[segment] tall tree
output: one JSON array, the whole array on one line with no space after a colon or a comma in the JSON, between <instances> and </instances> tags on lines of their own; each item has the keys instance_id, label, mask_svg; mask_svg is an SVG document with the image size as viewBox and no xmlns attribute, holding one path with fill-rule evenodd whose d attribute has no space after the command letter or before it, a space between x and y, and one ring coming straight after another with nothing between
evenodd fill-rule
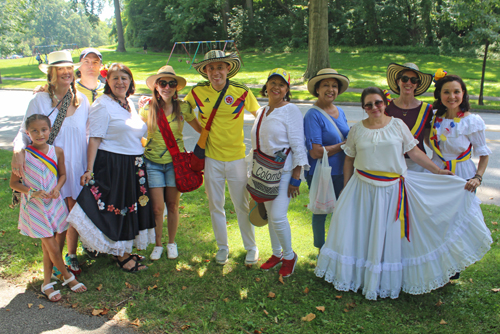
<instances>
[{"instance_id":1,"label":"tall tree","mask_svg":"<svg viewBox=\"0 0 500 334\"><path fill-rule=\"evenodd\" d=\"M307 80L315 76L320 69L330 67L329 56L328 22L328 0L311 0L309 4L309 29L308 52L308 63L306 71L302 77Z\"/></svg>"},{"instance_id":2,"label":"tall tree","mask_svg":"<svg viewBox=\"0 0 500 334\"><path fill-rule=\"evenodd\" d=\"M484 83L489 46L493 43L500 41L500 0L454 0L453 12L452 13L455 19L455 25L460 29L469 28L470 30L465 37L473 43L478 43L484 45L484 53L479 97L478 102L479 105L484 105L483 98Z\"/></svg>"},{"instance_id":3,"label":"tall tree","mask_svg":"<svg viewBox=\"0 0 500 334\"><path fill-rule=\"evenodd\" d=\"M121 18L121 14L120 1L118 0L113 0L114 4L115 14L116 26L118 41L118 43L116 51L119 52L126 52L125 45L123 27Z\"/></svg>"}]
</instances>

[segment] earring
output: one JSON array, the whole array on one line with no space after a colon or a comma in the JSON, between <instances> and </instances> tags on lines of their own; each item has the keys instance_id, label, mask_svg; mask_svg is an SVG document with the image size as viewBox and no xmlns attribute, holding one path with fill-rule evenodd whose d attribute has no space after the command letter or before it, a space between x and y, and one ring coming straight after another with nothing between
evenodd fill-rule
<instances>
[{"instance_id":1,"label":"earring","mask_svg":"<svg viewBox=\"0 0 500 334\"><path fill-rule=\"evenodd\" d=\"M173 97L173 101L177 101L178 99L177 91L176 91Z\"/></svg>"},{"instance_id":2,"label":"earring","mask_svg":"<svg viewBox=\"0 0 500 334\"><path fill-rule=\"evenodd\" d=\"M267 90L265 90L264 95L267 96L268 95Z\"/></svg>"}]
</instances>

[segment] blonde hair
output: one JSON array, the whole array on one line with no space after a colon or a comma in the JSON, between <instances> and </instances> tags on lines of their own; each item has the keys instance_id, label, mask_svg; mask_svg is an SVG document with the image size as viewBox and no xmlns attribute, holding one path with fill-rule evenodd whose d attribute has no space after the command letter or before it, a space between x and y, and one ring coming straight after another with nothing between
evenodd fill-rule
<instances>
[{"instance_id":1,"label":"blonde hair","mask_svg":"<svg viewBox=\"0 0 500 334\"><path fill-rule=\"evenodd\" d=\"M48 69L47 73L48 91L50 97L52 101L52 107L55 107L57 104L54 100L56 84L57 82L57 67L51 65ZM77 108L80 104L80 102L78 98L76 93L75 82L76 79L74 73L73 76L73 80L71 83L71 90L73 95L72 102L71 104Z\"/></svg>"},{"instance_id":2,"label":"blonde hair","mask_svg":"<svg viewBox=\"0 0 500 334\"><path fill-rule=\"evenodd\" d=\"M162 107L163 102L162 98L156 88L156 82L155 87L153 91L153 95L150 101L150 105L146 125L147 123L148 132L152 133L155 132L158 127L157 118L157 113ZM180 106L181 102L177 98L177 90L175 94L172 98L173 110L171 111L180 127L181 121L181 117Z\"/></svg>"}]
</instances>

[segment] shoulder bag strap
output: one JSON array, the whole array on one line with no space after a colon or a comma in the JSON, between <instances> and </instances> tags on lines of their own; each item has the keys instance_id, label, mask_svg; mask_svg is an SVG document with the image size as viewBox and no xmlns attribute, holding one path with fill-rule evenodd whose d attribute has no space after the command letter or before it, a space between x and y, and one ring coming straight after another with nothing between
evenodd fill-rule
<instances>
[{"instance_id":1,"label":"shoulder bag strap","mask_svg":"<svg viewBox=\"0 0 500 334\"><path fill-rule=\"evenodd\" d=\"M333 120L330 115L329 115L322 109L314 105L311 107L317 110L322 113L325 118L327 118L338 132L342 141L345 141L345 138L334 121Z\"/></svg>"},{"instance_id":2,"label":"shoulder bag strap","mask_svg":"<svg viewBox=\"0 0 500 334\"><path fill-rule=\"evenodd\" d=\"M267 112L265 108L262 111L257 124L256 133L256 147L259 152L260 150L260 141L259 136L261 123L264 116L264 113ZM291 149L292 148L288 148L285 154L288 155Z\"/></svg>"},{"instance_id":3,"label":"shoulder bag strap","mask_svg":"<svg viewBox=\"0 0 500 334\"><path fill-rule=\"evenodd\" d=\"M158 126L163 138L166 145L172 157L173 157L180 153L177 143L174 136L167 119L162 108L157 111L157 120Z\"/></svg>"},{"instance_id":4,"label":"shoulder bag strap","mask_svg":"<svg viewBox=\"0 0 500 334\"><path fill-rule=\"evenodd\" d=\"M214 107L205 127L206 131L210 131L211 125L215 116L215 115L226 92L229 85L229 81L230 80L226 79L226 83L224 87L220 93L218 98L214 106Z\"/></svg>"},{"instance_id":5,"label":"shoulder bag strap","mask_svg":"<svg viewBox=\"0 0 500 334\"><path fill-rule=\"evenodd\" d=\"M49 135L49 139L47 141L48 145L52 145L59 132L62 125L66 117L68 107L69 107L73 96L70 89L68 91L63 98L58 104L62 101L62 105L60 110L59 111L53 124L52 125L52 129ZM57 107L57 105L51 112L48 116L49 117Z\"/></svg>"}]
</instances>

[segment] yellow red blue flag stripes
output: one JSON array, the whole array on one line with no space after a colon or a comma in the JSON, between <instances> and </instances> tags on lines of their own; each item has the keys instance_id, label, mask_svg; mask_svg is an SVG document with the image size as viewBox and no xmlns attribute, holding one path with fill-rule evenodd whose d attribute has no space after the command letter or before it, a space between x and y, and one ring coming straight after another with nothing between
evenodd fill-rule
<instances>
[{"instance_id":1,"label":"yellow red blue flag stripes","mask_svg":"<svg viewBox=\"0 0 500 334\"><path fill-rule=\"evenodd\" d=\"M32 146L28 146L27 148L26 146L26 151L30 152L30 153L44 163L49 169L49 170L53 172L56 177L57 177L58 173L58 167L56 162L43 153Z\"/></svg>"},{"instance_id":2,"label":"yellow red blue flag stripes","mask_svg":"<svg viewBox=\"0 0 500 334\"><path fill-rule=\"evenodd\" d=\"M356 170L359 174L369 179L386 182L390 181L394 181L399 179L399 188L398 201L396 215L396 219L399 219L401 222L401 238L406 237L408 241L410 241L409 234L410 234L409 219L409 209L406 188L405 190L404 178L400 175L396 173L385 172L375 171L368 171Z\"/></svg>"},{"instance_id":3,"label":"yellow red blue flag stripes","mask_svg":"<svg viewBox=\"0 0 500 334\"><path fill-rule=\"evenodd\" d=\"M411 130L412 135L413 134L414 138L418 138L425 126L425 122L428 118L429 113L433 112L432 111L432 105L427 103L423 102L416 121L412 129Z\"/></svg>"}]
</instances>

